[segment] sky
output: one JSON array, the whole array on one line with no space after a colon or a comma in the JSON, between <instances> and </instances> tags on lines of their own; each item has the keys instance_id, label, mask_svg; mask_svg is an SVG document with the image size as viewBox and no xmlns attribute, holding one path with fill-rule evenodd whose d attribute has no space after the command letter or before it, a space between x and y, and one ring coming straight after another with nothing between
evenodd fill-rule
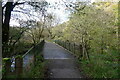
<instances>
[{"instance_id":1,"label":"sky","mask_svg":"<svg viewBox=\"0 0 120 80\"><path fill-rule=\"evenodd\" d=\"M62 0L46 0L47 2L51 4L50 6L56 6L56 7L49 8L47 9L49 13L51 13L55 15L58 21L59 20L59 23L62 23L68 20L69 12L65 10L65 6L62 5L60 4L64 4L62 3ZM10 24L12 27L14 24L15 26L19 26L19 23L15 20L14 19L11 19ZM22 13L19 13L20 15L16 15L23 19L23 20L26 20L26 17L24 15L22 15ZM37 15L35 13L30 12L31 14ZM13 14L11 15L16 16L13 11ZM54 3L59 3L59 5ZM15 10L18 9L16 8ZM28 7L27 5L26 7ZM55 10L54 8L56 8ZM60 8L58 9L58 8ZM58 5L58 6L57 5ZM22 15L22 16L21 16ZM29 17L30 18L30 17Z\"/></svg>"},{"instance_id":2,"label":"sky","mask_svg":"<svg viewBox=\"0 0 120 80\"><path fill-rule=\"evenodd\" d=\"M61 1L63 0L45 0L52 5L49 6L54 6L56 7L49 8L47 9L49 13L51 13L55 15L57 19L58 21L59 19L59 23L62 23L68 21L69 20L68 16L69 17L70 12L66 10L65 4L64 6L63 3L64 5L63 1L71 1L73 2L76 1L83 1L87 2L88 1L95 2L99 1L97 2L102 1L103 2L104 1L108 1L109 3L109 1L113 2L117 2L119 0L65 0ZM20 18L24 20L27 20L27 18L32 18L27 16L26 16L21 13L18 13L21 15L17 15L13 13L12 15L14 16L18 16ZM19 25L18 21L17 21L12 18L11 19L10 24L11 26L16 25L14 26L19 26ZM28 12L31 14L33 14L37 16L37 14L32 12L33 11L25 11ZM31 7L29 6L25 5L27 6L21 6L24 7L27 9L25 10L29 10L27 8ZM39 0L34 0L37 1L41 1ZM57 3L59 4L54 4ZM16 9L17 11L17 8Z\"/></svg>"}]
</instances>

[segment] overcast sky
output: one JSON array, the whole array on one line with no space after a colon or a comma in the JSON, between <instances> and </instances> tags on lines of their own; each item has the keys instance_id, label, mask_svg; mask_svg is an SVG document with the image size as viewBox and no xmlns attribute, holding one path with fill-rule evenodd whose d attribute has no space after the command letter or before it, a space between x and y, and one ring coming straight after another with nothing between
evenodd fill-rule
<instances>
[{"instance_id":1,"label":"overcast sky","mask_svg":"<svg viewBox=\"0 0 120 80\"><path fill-rule=\"evenodd\" d=\"M60 23L62 23L68 20L69 14L70 14L68 10L67 12L65 5L61 5L64 4L63 1L70 1L74 2L77 1L87 1L85 2L90 1L94 2L97 1L104 1L108 2L106 1L110 2L109 1L113 2L117 1L116 2L119 0L65 0L61 1L63 0L45 0L52 5L49 6L54 6L56 7L49 8L47 9L49 13L51 13L55 15L56 15L57 19L61 20L60 21ZM20 19L27 20L27 18L31 18L33 17L28 17L28 16L24 14L24 15L21 13L18 14L20 15L14 14L14 13L13 11L12 16L18 16ZM15 20L13 19L15 18L11 18L10 25L14 25L19 26L18 22ZM29 6L25 5L27 6L23 6L21 7L25 7L27 11L25 12L29 12L31 14L38 15L34 12L31 11L33 10L29 11L30 10L26 8L28 8L31 6ZM41 0L37 0L35 1L39 1ZM38 16L37 18L39 18ZM58 4L55 4L56 3Z\"/></svg>"},{"instance_id":2,"label":"overcast sky","mask_svg":"<svg viewBox=\"0 0 120 80\"><path fill-rule=\"evenodd\" d=\"M50 2L50 6L54 6L56 7L49 8L47 9L49 13L51 13L55 15L58 21L59 19L60 23L62 23L68 20L69 13L70 12L66 11L66 9L65 5L61 5L63 4L62 0L46 0L49 4ZM17 13L16 15L16 12L12 12L12 16L16 16L24 20L27 20L27 18L34 18L32 17L25 16L25 13L23 16L23 13ZM10 25L12 26L13 25L19 26L19 24L15 19L11 17ZM30 13L36 15L38 15L34 12L31 11L33 10L30 11L29 12ZM27 10L28 10L27 7L29 8L30 6L26 6L28 5L24 6L24 8L25 6ZM13 9L16 10L17 10L17 8ZM28 12L29 11L26 11L24 12ZM21 7L23 7L22 5ZM66 0L64 0L64 1L65 1ZM73 0L73 1L74 1L75 0ZM56 3L58 4L55 4ZM37 18L38 18L38 17L37 16Z\"/></svg>"}]
</instances>

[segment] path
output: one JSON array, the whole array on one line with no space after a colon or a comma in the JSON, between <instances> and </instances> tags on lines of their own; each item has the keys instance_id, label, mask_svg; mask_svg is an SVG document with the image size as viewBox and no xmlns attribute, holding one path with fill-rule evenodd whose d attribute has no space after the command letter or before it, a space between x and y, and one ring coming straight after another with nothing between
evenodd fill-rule
<instances>
[{"instance_id":1,"label":"path","mask_svg":"<svg viewBox=\"0 0 120 80\"><path fill-rule=\"evenodd\" d=\"M49 72L49 77L52 78L81 78L80 72L76 66L75 62L75 58L66 50L58 45L54 43L52 43L46 42L44 46L43 52L44 58L45 59L49 62L47 64Z\"/></svg>"}]
</instances>

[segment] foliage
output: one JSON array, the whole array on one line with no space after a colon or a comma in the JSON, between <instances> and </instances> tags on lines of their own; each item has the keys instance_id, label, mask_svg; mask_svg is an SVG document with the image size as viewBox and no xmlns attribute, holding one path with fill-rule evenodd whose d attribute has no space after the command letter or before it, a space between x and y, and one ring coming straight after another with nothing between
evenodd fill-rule
<instances>
[{"instance_id":1,"label":"foliage","mask_svg":"<svg viewBox=\"0 0 120 80\"><path fill-rule=\"evenodd\" d=\"M44 45L44 41L43 40L40 44L36 45L32 52L30 53L34 53L35 57L34 65L32 62L31 66L32 66L30 70L26 73L24 73L23 78L44 78L45 76L44 72L45 74L45 67L46 61L44 59L42 54L41 53L42 50Z\"/></svg>"},{"instance_id":2,"label":"foliage","mask_svg":"<svg viewBox=\"0 0 120 80\"><path fill-rule=\"evenodd\" d=\"M118 73L118 66L119 66L117 62L116 61L112 61L113 57L112 59L110 55L103 55L105 54L99 55L100 54L96 55L91 55L91 61L86 62L88 61L82 61L79 63L83 65L81 65L83 70L89 77L96 78L119 78Z\"/></svg>"},{"instance_id":3,"label":"foliage","mask_svg":"<svg viewBox=\"0 0 120 80\"><path fill-rule=\"evenodd\" d=\"M44 78L45 68L44 70L45 66L45 62L41 62L43 61L43 57L39 56L37 56L37 60L34 64L30 71L27 73L26 74L24 77L29 78Z\"/></svg>"},{"instance_id":4,"label":"foliage","mask_svg":"<svg viewBox=\"0 0 120 80\"><path fill-rule=\"evenodd\" d=\"M29 41L32 40L32 43L35 45L40 42L43 37L42 32L43 34L44 28L44 23L42 22L38 22L31 20L29 21L29 25L30 25L28 30L27 31L24 36L26 37L24 38L30 38L28 39Z\"/></svg>"},{"instance_id":5,"label":"foliage","mask_svg":"<svg viewBox=\"0 0 120 80\"><path fill-rule=\"evenodd\" d=\"M23 37L24 33L26 31L27 28L22 26L22 27L14 27L14 26L10 27L10 32L9 32L9 40L8 43L6 45L4 44L4 47L3 47L4 49L3 49L3 53L6 53L6 54L3 54L4 57L6 56L6 57L9 57L12 56L13 54L15 54L16 51L15 50L17 45L20 43L20 39ZM9 53L7 54L7 53ZM11 54L10 54L11 53Z\"/></svg>"},{"instance_id":6,"label":"foliage","mask_svg":"<svg viewBox=\"0 0 120 80\"><path fill-rule=\"evenodd\" d=\"M2 5L2 13L3 11L2 18L3 16L2 20L3 18L2 22L3 26L2 27L2 36L3 34L2 38L3 36L2 40L3 39L2 43L3 41L3 57L10 57L12 55L17 53L14 53L14 49L16 45L23 35L23 34L26 29L25 27L24 29L24 26L27 27L28 27L28 25L26 26L26 22L24 21L25 20L21 21L21 19L22 18L18 17L18 15L20 16L21 14L15 13L14 12L24 13L22 15L24 14L24 16L35 18L35 15L28 11L37 12L38 16L39 15L42 19L44 15L45 17L46 12L46 8L47 8L49 4L45 1L43 0L39 2L23 1L18 1L20 0L9 2L10 1L5 1L3 0ZM20 21L19 23L23 26L22 27L21 29L21 25L20 27L17 27L11 28L9 24L10 23L10 19L16 20L16 21ZM25 5L30 6L26 9L23 8L25 7L17 7L20 5L24 5L23 6ZM13 16L13 15L17 15L17 16ZM41 14L42 16L42 17L40 16ZM31 20L31 18L28 19ZM20 23L22 22L23 23L22 24ZM32 11L31 9L32 7Z\"/></svg>"},{"instance_id":7,"label":"foliage","mask_svg":"<svg viewBox=\"0 0 120 80\"><path fill-rule=\"evenodd\" d=\"M11 58L3 58L2 61L2 75L5 75L6 70L5 69L5 65L6 63L11 61Z\"/></svg>"},{"instance_id":8,"label":"foliage","mask_svg":"<svg viewBox=\"0 0 120 80\"><path fill-rule=\"evenodd\" d=\"M118 31L118 27L116 24L117 21L116 17L117 11L116 13L117 7L114 7L118 4L112 3L109 4L105 2L103 6L102 3L95 4L89 5L85 5L83 9L82 9L78 7L71 15L69 21L60 25L55 27L53 30L54 34L56 34L55 40L62 40L66 41L68 40L71 42L75 42L82 45L83 50L82 54L87 56L82 56L85 57L89 57L87 55L89 55L90 61L86 63L86 59L84 62L84 58L83 59L82 63L84 71L88 73L90 77L99 78L118 78L117 74L117 70L118 64L117 66L118 56ZM98 7L98 4L100 5ZM61 26L65 25L64 26L64 27ZM107 5L109 6L106 6Z\"/></svg>"}]
</instances>

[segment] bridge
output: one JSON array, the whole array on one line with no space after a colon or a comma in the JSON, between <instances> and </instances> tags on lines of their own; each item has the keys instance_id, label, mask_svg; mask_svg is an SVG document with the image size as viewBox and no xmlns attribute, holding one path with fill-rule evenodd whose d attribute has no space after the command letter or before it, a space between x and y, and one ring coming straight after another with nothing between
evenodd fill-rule
<instances>
[{"instance_id":1,"label":"bridge","mask_svg":"<svg viewBox=\"0 0 120 80\"><path fill-rule=\"evenodd\" d=\"M41 42L35 46L29 49L24 55L20 57L21 56L17 56L13 61L11 65L11 60L9 59L10 60L6 62L5 67L7 71L5 73L6 76L13 75L13 76L16 75L18 77L23 77L19 75L24 74L30 73L28 72L33 70L31 69L36 69L35 65L36 65L42 64L38 62L39 61L38 58L41 59L41 57L45 60L42 62L46 62L44 67L45 67L48 69L45 71L47 76L44 78L48 77L46 78L75 78L80 79L78 78L83 78L83 75L78 67L77 60L77 58L70 51L59 45L54 42L48 42L43 40L42 42ZM73 47L75 50L75 43ZM27 76L25 76L22 78L27 78ZM70 47L71 46L65 45L69 47L70 50ZM12 66L14 67L11 68L11 66ZM74 49L73 52L75 52ZM35 63L37 62L37 64ZM33 64L33 68L32 66ZM12 72L11 71L12 68ZM72 50L72 47L71 48Z\"/></svg>"},{"instance_id":2,"label":"bridge","mask_svg":"<svg viewBox=\"0 0 120 80\"><path fill-rule=\"evenodd\" d=\"M48 74L50 78L82 78L82 75L79 69L77 68L76 59L69 51L62 47L57 44L48 42L45 42L43 50L43 53L42 51L45 60L47 60Z\"/></svg>"}]
</instances>

